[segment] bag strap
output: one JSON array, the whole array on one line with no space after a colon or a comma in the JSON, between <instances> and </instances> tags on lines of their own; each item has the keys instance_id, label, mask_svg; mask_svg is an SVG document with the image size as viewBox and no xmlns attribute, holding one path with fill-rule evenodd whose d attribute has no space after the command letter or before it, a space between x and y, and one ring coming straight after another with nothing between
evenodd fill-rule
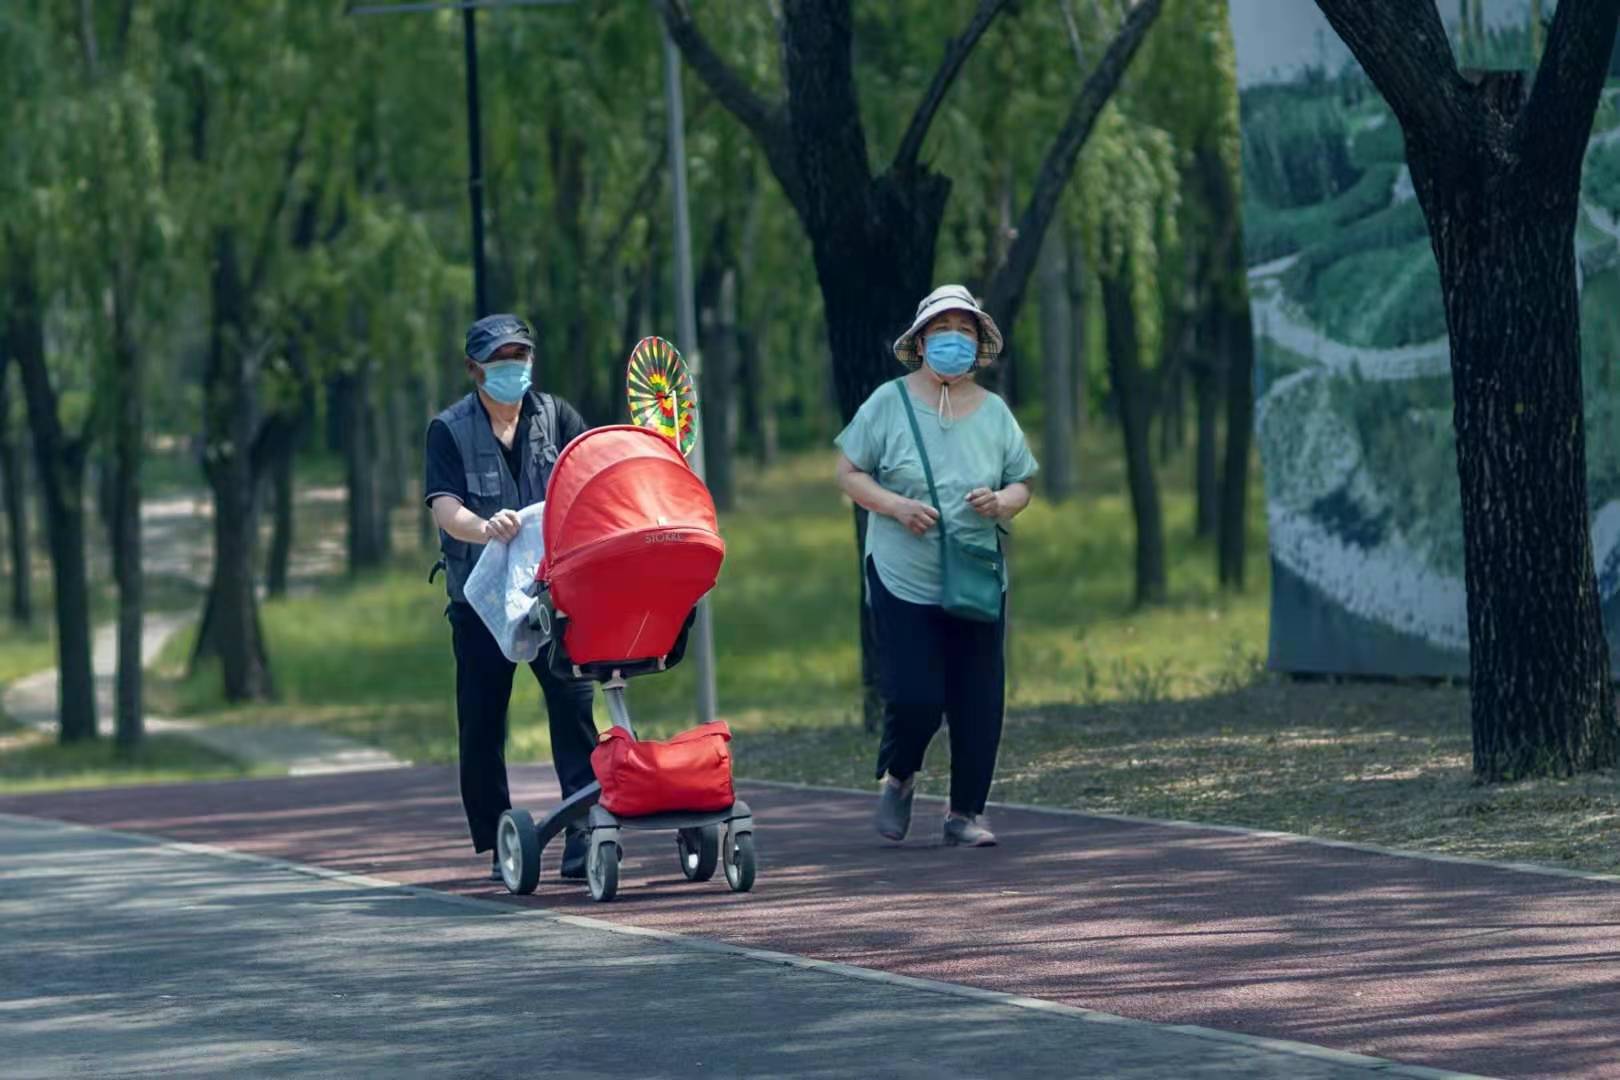
<instances>
[{"instance_id":1,"label":"bag strap","mask_svg":"<svg viewBox=\"0 0 1620 1080\"><path fill-rule=\"evenodd\" d=\"M903 401L913 437L923 467L929 490L930 498L939 516L938 525L942 552L945 544L945 517L939 501L929 458L924 444L912 401L903 379L896 379L893 384Z\"/></svg>"}]
</instances>

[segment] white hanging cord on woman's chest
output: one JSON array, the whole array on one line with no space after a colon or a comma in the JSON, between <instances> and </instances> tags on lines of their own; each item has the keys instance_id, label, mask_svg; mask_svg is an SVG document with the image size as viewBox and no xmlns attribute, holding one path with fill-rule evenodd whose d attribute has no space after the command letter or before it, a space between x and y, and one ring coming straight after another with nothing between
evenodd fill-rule
<instances>
[{"instance_id":1,"label":"white hanging cord on woman's chest","mask_svg":"<svg viewBox=\"0 0 1620 1080\"><path fill-rule=\"evenodd\" d=\"M949 383L940 383L940 400L937 413L939 423L942 429L950 429L954 424L954 415L949 392Z\"/></svg>"}]
</instances>

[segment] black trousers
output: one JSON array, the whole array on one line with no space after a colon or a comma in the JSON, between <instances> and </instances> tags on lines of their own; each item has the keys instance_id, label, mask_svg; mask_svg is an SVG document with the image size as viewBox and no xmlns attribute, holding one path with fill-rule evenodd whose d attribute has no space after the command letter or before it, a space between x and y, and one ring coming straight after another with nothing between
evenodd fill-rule
<instances>
[{"instance_id":1,"label":"black trousers","mask_svg":"<svg viewBox=\"0 0 1620 1080\"><path fill-rule=\"evenodd\" d=\"M507 659L477 613L466 603L451 603L448 610L455 657L460 789L474 848L479 853L493 848L500 816L511 807L505 761L509 703L516 665ZM542 658L530 664L542 689L548 717L554 764L564 798L595 780L589 757L598 739L592 712L594 685L591 681L560 680L553 675Z\"/></svg>"},{"instance_id":2,"label":"black trousers","mask_svg":"<svg viewBox=\"0 0 1620 1080\"><path fill-rule=\"evenodd\" d=\"M1004 635L1006 606L995 624L954 618L938 606L914 604L897 598L885 588L870 558L867 562L868 602L872 605L879 642L880 683L885 700L885 720L876 766L878 779L888 773L903 781L920 770L928 747L943 721L947 723L951 754L950 808L955 812L970 815L982 813L990 790L1003 725L1005 689Z\"/></svg>"}]
</instances>

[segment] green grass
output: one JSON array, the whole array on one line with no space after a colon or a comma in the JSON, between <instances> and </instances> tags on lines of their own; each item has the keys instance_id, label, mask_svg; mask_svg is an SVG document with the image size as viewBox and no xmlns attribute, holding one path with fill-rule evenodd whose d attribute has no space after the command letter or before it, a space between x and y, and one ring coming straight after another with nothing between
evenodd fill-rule
<instances>
[{"instance_id":1,"label":"green grass","mask_svg":"<svg viewBox=\"0 0 1620 1080\"><path fill-rule=\"evenodd\" d=\"M1256 497L1249 593L1235 599L1220 595L1208 546L1191 542L1193 505L1184 485L1167 492L1173 604L1147 612L1132 611L1130 514L1108 432L1097 432L1084 459L1093 464L1083 497L1059 508L1041 499L1015 525L1010 703L1016 708L1127 697L1149 690L1171 696L1198 694L1223 683L1235 665L1251 671L1264 648L1266 621L1264 545ZM724 519L728 561L714 599L718 691L727 716L740 731L854 724L858 711L857 584L851 513L831 484L832 458L816 455L795 458L768 474L744 476L737 510ZM183 715L206 715L227 722L310 724L380 744L413 761L454 759L453 667L441 588L424 583L425 559L418 558L379 575L266 606L263 613L281 698L273 704L225 709L213 671L177 682L166 705ZM690 662L666 676L638 680L630 693L637 722L654 733L677 730L693 721L694 673ZM513 702L513 759L544 757L548 751L534 680L520 673ZM174 641L160 666L177 672L191 642Z\"/></svg>"},{"instance_id":2,"label":"green grass","mask_svg":"<svg viewBox=\"0 0 1620 1080\"><path fill-rule=\"evenodd\" d=\"M54 646L49 627L44 619L37 619L29 628L22 628L7 620L0 623L0 688L19 678L51 666L54 662Z\"/></svg>"},{"instance_id":3,"label":"green grass","mask_svg":"<svg viewBox=\"0 0 1620 1080\"><path fill-rule=\"evenodd\" d=\"M212 779L238 779L250 773L235 761L176 735L148 735L129 758L119 756L111 739L106 738L66 745L59 744L52 735L21 727L0 716L0 793L17 794L39 791L138 785Z\"/></svg>"}]
</instances>

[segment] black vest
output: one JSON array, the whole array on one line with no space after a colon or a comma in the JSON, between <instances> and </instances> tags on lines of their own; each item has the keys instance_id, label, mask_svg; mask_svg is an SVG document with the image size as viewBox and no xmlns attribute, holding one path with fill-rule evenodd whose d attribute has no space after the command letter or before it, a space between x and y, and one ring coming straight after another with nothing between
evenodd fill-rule
<instances>
[{"instance_id":1,"label":"black vest","mask_svg":"<svg viewBox=\"0 0 1620 1080\"><path fill-rule=\"evenodd\" d=\"M521 425L514 438L526 439L519 476L512 476L501 444L496 440L486 411L474 391L436 417L446 425L458 448L465 471L468 509L486 520L502 509L516 511L543 500L550 475L560 452L558 410L550 395L530 390L526 432ZM458 540L439 530L449 598L455 602L465 602L464 585L485 546Z\"/></svg>"}]
</instances>

